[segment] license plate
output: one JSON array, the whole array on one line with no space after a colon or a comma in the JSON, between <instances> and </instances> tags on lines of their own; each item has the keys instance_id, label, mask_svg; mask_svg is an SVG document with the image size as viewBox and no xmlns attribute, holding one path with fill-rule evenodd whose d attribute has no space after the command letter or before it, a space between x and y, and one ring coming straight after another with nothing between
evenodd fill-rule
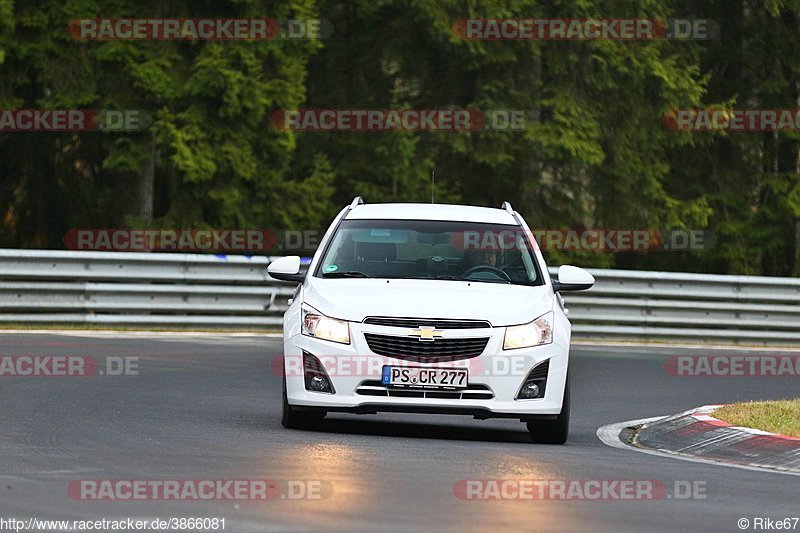
<instances>
[{"instance_id":1,"label":"license plate","mask_svg":"<svg viewBox=\"0 0 800 533\"><path fill-rule=\"evenodd\" d=\"M466 388L468 384L468 369L440 368L404 367L382 366L382 384L386 385L410 387L441 388Z\"/></svg>"}]
</instances>

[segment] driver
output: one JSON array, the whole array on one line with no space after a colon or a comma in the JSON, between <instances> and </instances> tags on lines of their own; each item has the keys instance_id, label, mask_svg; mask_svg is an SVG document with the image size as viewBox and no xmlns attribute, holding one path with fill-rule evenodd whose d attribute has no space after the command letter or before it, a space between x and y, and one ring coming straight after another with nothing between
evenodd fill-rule
<instances>
[{"instance_id":1,"label":"driver","mask_svg":"<svg viewBox=\"0 0 800 533\"><path fill-rule=\"evenodd\" d=\"M482 257L479 264L493 266L491 267L496 267L498 262L498 253L493 251L487 251L482 253Z\"/></svg>"},{"instance_id":2,"label":"driver","mask_svg":"<svg viewBox=\"0 0 800 533\"><path fill-rule=\"evenodd\" d=\"M486 265L496 267L498 261L497 252L493 251L477 250L471 250L465 252L462 262L463 266L463 271L477 266Z\"/></svg>"}]
</instances>

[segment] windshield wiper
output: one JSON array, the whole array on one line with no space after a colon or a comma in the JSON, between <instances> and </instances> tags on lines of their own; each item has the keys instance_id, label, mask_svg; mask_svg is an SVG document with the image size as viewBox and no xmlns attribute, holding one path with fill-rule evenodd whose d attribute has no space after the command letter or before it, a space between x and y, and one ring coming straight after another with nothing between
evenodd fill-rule
<instances>
[{"instance_id":1,"label":"windshield wiper","mask_svg":"<svg viewBox=\"0 0 800 533\"><path fill-rule=\"evenodd\" d=\"M373 277L362 272L356 271L336 271L334 272L327 272L322 274L322 277L327 278L369 278Z\"/></svg>"},{"instance_id":2,"label":"windshield wiper","mask_svg":"<svg viewBox=\"0 0 800 533\"><path fill-rule=\"evenodd\" d=\"M411 276L406 279L434 279L449 280L464 281L464 278L456 276L445 274L439 274L435 275L429 275Z\"/></svg>"}]
</instances>

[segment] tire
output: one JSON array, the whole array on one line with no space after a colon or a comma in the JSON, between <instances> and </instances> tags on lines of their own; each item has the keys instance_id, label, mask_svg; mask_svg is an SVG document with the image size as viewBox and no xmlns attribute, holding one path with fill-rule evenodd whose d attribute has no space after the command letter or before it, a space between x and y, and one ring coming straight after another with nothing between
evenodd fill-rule
<instances>
[{"instance_id":1,"label":"tire","mask_svg":"<svg viewBox=\"0 0 800 533\"><path fill-rule=\"evenodd\" d=\"M557 444L562 445L566 443L568 439L569 429L570 407L570 380L568 373L565 385L564 397L562 404L562 411L555 420L537 421L527 422L527 426L531 439L534 443L545 444Z\"/></svg>"},{"instance_id":2,"label":"tire","mask_svg":"<svg viewBox=\"0 0 800 533\"><path fill-rule=\"evenodd\" d=\"M314 411L299 411L292 408L288 401L286 386L286 381L284 376L282 391L282 412L281 423L283 427L291 429L306 429L311 428L322 420L326 416L326 412L322 411L318 412Z\"/></svg>"}]
</instances>

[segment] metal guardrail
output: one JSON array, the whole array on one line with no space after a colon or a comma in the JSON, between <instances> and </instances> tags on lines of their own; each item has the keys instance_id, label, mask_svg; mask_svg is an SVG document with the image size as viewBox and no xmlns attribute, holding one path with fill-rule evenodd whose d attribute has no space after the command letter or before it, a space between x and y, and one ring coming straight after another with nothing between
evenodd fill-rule
<instances>
[{"instance_id":1,"label":"metal guardrail","mask_svg":"<svg viewBox=\"0 0 800 533\"><path fill-rule=\"evenodd\" d=\"M191 254L165 254L12 250L0 250L0 323L58 323L123 324L157 326L248 327L279 326L285 305L276 305L277 297L291 295L292 287L271 279L265 270L271 258L259 256L222 256Z\"/></svg>"},{"instance_id":2,"label":"metal guardrail","mask_svg":"<svg viewBox=\"0 0 800 533\"><path fill-rule=\"evenodd\" d=\"M182 326L222 328L279 326L293 287L268 277L266 270L270 257L17 250L0 250L0 323L23 323L118 324L173 327ZM598 282L591 291L564 294L576 338L601 338L631 340L671 340L757 344L800 344L800 279L614 270L591 270Z\"/></svg>"},{"instance_id":3,"label":"metal guardrail","mask_svg":"<svg viewBox=\"0 0 800 533\"><path fill-rule=\"evenodd\" d=\"M618 270L590 270L596 277L596 285L589 291L565 294L565 299L573 325L573 336L581 337L646 340L683 340L726 343L800 345L800 278L761 277Z\"/></svg>"}]
</instances>

